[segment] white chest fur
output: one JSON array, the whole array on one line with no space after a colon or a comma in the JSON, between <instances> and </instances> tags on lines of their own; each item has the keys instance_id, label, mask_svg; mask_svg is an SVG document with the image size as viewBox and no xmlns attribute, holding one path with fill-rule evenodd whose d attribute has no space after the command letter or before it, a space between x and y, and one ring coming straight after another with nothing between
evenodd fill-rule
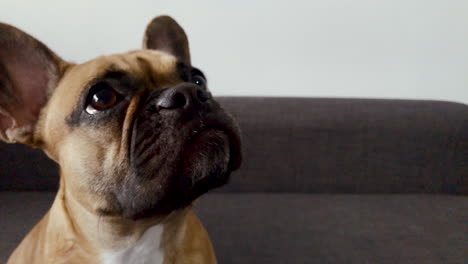
<instances>
[{"instance_id":1,"label":"white chest fur","mask_svg":"<svg viewBox=\"0 0 468 264\"><path fill-rule=\"evenodd\" d=\"M102 259L104 264L162 264L164 260L164 253L160 247L161 239L162 239L163 227L159 225L157 225L148 229L136 243L130 247L111 252L107 252L103 254Z\"/></svg>"}]
</instances>

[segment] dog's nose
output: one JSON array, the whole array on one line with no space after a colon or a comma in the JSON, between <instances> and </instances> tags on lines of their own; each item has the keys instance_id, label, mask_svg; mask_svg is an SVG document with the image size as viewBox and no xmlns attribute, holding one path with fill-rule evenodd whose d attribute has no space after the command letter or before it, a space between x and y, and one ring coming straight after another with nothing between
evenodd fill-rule
<instances>
[{"instance_id":1,"label":"dog's nose","mask_svg":"<svg viewBox=\"0 0 468 264\"><path fill-rule=\"evenodd\" d=\"M159 96L156 101L156 105L158 109L173 109L188 108L194 105L198 104L202 104L206 102L210 99L210 94L199 86L190 84L183 84L168 88L162 92Z\"/></svg>"}]
</instances>

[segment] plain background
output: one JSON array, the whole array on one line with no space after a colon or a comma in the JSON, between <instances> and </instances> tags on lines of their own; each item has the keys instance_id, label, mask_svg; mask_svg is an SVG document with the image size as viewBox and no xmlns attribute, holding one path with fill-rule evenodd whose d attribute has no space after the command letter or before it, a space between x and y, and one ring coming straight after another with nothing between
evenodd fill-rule
<instances>
[{"instance_id":1,"label":"plain background","mask_svg":"<svg viewBox=\"0 0 468 264\"><path fill-rule=\"evenodd\" d=\"M0 0L0 21L12 24L40 39L65 59L77 62L83 62L99 55L121 52L140 47L145 26L155 15L170 14L185 28L191 42L192 62L205 72L209 79L211 89L215 95L238 95L390 98L447 100L468 103L468 0L377 0L269 1L265 0L207 1L163 1L137 0L127 1L105 0L96 1L86 0L74 1L44 0L38 1Z\"/></svg>"}]
</instances>

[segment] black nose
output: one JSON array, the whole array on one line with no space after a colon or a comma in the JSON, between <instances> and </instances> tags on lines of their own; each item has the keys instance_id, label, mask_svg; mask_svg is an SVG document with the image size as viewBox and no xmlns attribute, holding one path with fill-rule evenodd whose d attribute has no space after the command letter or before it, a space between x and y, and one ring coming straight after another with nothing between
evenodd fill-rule
<instances>
[{"instance_id":1,"label":"black nose","mask_svg":"<svg viewBox=\"0 0 468 264\"><path fill-rule=\"evenodd\" d=\"M202 104L209 100L211 97L209 93L200 87L192 84L182 84L167 89L162 92L159 96L156 101L156 105L158 109L173 109L188 108L191 106L198 104Z\"/></svg>"}]
</instances>

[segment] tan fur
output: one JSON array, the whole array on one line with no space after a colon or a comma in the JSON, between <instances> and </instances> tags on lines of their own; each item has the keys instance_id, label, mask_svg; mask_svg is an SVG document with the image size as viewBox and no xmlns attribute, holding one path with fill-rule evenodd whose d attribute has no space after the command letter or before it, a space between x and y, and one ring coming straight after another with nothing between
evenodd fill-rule
<instances>
[{"instance_id":1,"label":"tan fur","mask_svg":"<svg viewBox=\"0 0 468 264\"><path fill-rule=\"evenodd\" d=\"M103 132L84 128L72 129L64 123L72 112L85 85L94 78L110 67L123 70L141 78L152 85L155 89L180 82L175 72L175 58L162 52L146 50L142 50L109 56L104 56L80 65L68 64L64 75L46 106L42 109L35 133L35 145L43 148L50 157L61 165L61 178L60 187L51 209L26 237L10 257L8 264L41 264L76 263L99 264L102 253L135 243L148 228L156 224L163 224L164 228L162 244L165 260L164 264L175 264L196 263L211 264L217 262L207 233L197 217L190 208L174 212L163 218L147 218L135 221L125 219L119 216L102 216L96 212L109 206L107 201L99 195L100 189L105 187L96 182L95 175L102 173L101 181L108 179L117 180L118 174L114 171L126 168L127 132L139 101L139 96L135 96L128 109L123 127L108 128ZM104 172L98 168L104 168Z\"/></svg>"}]
</instances>

